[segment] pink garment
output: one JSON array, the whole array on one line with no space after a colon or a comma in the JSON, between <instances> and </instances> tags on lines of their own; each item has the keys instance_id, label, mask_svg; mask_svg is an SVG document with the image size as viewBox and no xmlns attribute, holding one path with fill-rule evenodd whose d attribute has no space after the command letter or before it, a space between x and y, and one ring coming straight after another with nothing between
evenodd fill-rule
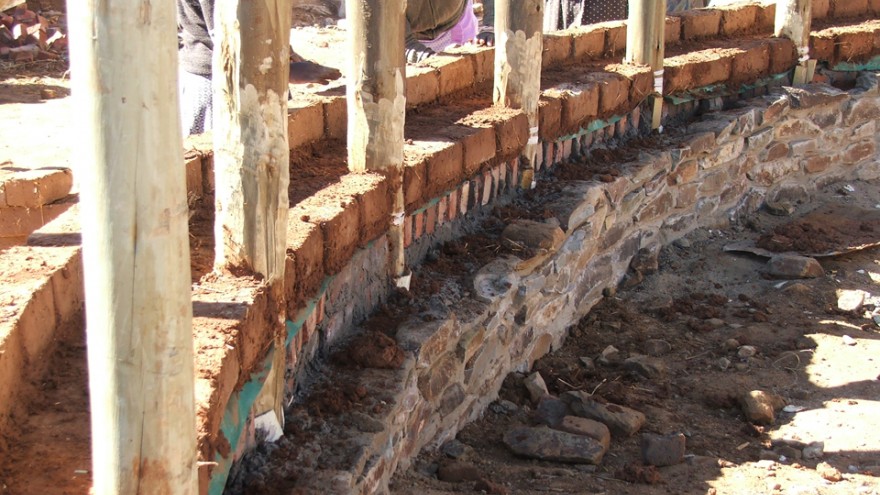
<instances>
[{"instance_id":1,"label":"pink garment","mask_svg":"<svg viewBox=\"0 0 880 495\"><path fill-rule=\"evenodd\" d=\"M436 37L434 40L419 40L422 44L435 51L441 51L453 45L460 45L468 42L474 39L478 32L478 21L474 13L472 0L468 0L461 18L452 28Z\"/></svg>"}]
</instances>

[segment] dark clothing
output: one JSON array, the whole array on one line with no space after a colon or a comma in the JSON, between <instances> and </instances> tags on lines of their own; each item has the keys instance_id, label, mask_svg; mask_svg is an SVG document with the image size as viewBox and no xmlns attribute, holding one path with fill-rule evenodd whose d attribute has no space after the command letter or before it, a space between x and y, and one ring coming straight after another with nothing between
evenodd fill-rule
<instances>
[{"instance_id":1,"label":"dark clothing","mask_svg":"<svg viewBox=\"0 0 880 495\"><path fill-rule=\"evenodd\" d=\"M213 23L213 12L214 0L177 0L177 15L179 31L179 66L188 73L204 76L210 76L212 72L212 57L213 45L212 36L214 28Z\"/></svg>"},{"instance_id":2,"label":"dark clothing","mask_svg":"<svg viewBox=\"0 0 880 495\"><path fill-rule=\"evenodd\" d=\"M614 20L623 20L627 18L628 12L628 0L547 0L545 5L544 22L544 31L550 31L564 29L571 27Z\"/></svg>"},{"instance_id":3,"label":"dark clothing","mask_svg":"<svg viewBox=\"0 0 880 495\"><path fill-rule=\"evenodd\" d=\"M407 43L417 40L431 40L455 26L461 18L468 0L408 0L406 10L406 35L405 42ZM483 26L494 27L494 0L483 0L484 11Z\"/></svg>"}]
</instances>

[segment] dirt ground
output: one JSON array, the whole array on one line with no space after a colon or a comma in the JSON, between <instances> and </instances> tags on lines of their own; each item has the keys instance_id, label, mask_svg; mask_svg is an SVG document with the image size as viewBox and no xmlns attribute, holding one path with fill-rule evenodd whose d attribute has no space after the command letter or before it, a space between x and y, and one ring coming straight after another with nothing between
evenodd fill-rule
<instances>
[{"instance_id":1,"label":"dirt ground","mask_svg":"<svg viewBox=\"0 0 880 495\"><path fill-rule=\"evenodd\" d=\"M625 438L612 435L611 447L600 466L567 464L514 457L502 439L513 427L537 423L536 407L522 382L526 374L515 373L508 376L497 403L440 451L423 453L408 472L398 474L392 483L392 494L435 494L479 492L519 494L565 493L592 494L880 494L880 380L880 309L877 285L880 281L880 252L875 248L820 260L825 276L796 280L772 279L767 273L767 257L723 251L732 241L757 240L766 234L791 232L805 215L833 206L854 213L840 222L857 222L880 209L880 183L833 184L812 198L798 198L792 209L762 211L738 225L722 229L701 229L661 250L658 270L640 284L607 297L572 329L563 347L538 361L530 372L539 372L554 397L573 390L591 393L596 400L630 407L645 414L648 420L640 432ZM686 435L686 454L681 464L658 468L642 464L641 432ZM787 406L769 426L746 421L739 399L754 389L779 395ZM649 379L621 363L629 356L652 354L658 373ZM839 310L838 298L842 291L865 291L863 304L856 310ZM813 229L812 237L841 245L851 241L827 224ZM822 441L823 453L811 459L803 458L805 446ZM601 359L609 345L620 351Z\"/></svg>"}]
</instances>

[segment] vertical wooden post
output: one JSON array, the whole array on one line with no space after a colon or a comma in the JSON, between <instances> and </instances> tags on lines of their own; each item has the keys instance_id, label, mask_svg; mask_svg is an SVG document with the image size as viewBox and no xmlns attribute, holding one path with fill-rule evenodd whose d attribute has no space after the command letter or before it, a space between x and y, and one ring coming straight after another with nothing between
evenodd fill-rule
<instances>
[{"instance_id":1,"label":"vertical wooden post","mask_svg":"<svg viewBox=\"0 0 880 495\"><path fill-rule=\"evenodd\" d=\"M525 165L523 169L522 187L531 188L534 183L534 171L538 149L538 106L540 95L540 83L543 45L542 32L544 0L496 0L495 25L496 44L493 100L495 105L522 109L528 117L530 132L524 155Z\"/></svg>"},{"instance_id":2,"label":"vertical wooden post","mask_svg":"<svg viewBox=\"0 0 880 495\"><path fill-rule=\"evenodd\" d=\"M663 71L665 51L665 33L666 0L630 0L627 35L626 62L650 65L654 76L654 86L652 124L652 129L660 128L663 100Z\"/></svg>"},{"instance_id":3,"label":"vertical wooden post","mask_svg":"<svg viewBox=\"0 0 880 495\"><path fill-rule=\"evenodd\" d=\"M221 269L244 268L264 277L278 306L282 309L287 220L289 205L288 87L289 67L290 0L227 0L215 4L215 47L213 57L214 154L216 202L215 236L216 248L215 266ZM283 380L275 379L263 390L270 395L279 424L283 419ZM283 376L284 356L283 313L279 315L273 376Z\"/></svg>"},{"instance_id":4,"label":"vertical wooden post","mask_svg":"<svg viewBox=\"0 0 880 495\"><path fill-rule=\"evenodd\" d=\"M346 10L349 23L349 61L347 91L348 127L348 164L351 172L382 171L389 177L393 200L392 222L389 233L391 246L391 271L399 286L408 287L405 264L403 239L404 199L402 186L405 109L405 59L404 52L406 0L346 0Z\"/></svg>"},{"instance_id":5,"label":"vertical wooden post","mask_svg":"<svg viewBox=\"0 0 880 495\"><path fill-rule=\"evenodd\" d=\"M794 74L793 84L804 84L813 78L809 67L815 68L815 61L809 61L809 48L812 14L812 0L777 0L775 22L775 36L790 38L798 48L799 62Z\"/></svg>"},{"instance_id":6,"label":"vertical wooden post","mask_svg":"<svg viewBox=\"0 0 880 495\"><path fill-rule=\"evenodd\" d=\"M77 75L72 81L75 113L82 122L78 160L82 165L81 194L89 376L91 411L94 494L196 494L197 488L190 264L187 223L188 217L178 103L176 13L173 0L138 0L127 2L84 0L69 3L71 66Z\"/></svg>"}]
</instances>

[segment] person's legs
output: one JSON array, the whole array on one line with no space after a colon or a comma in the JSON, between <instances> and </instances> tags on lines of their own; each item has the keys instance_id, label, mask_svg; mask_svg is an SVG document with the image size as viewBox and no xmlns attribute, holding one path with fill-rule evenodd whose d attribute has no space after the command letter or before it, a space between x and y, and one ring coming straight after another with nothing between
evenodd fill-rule
<instances>
[{"instance_id":1,"label":"person's legs","mask_svg":"<svg viewBox=\"0 0 880 495\"><path fill-rule=\"evenodd\" d=\"M438 36L433 40L419 40L422 44L435 51L442 51L447 48L454 45L462 45L475 39L479 29L479 24L474 12L472 0L468 0L461 18L452 28Z\"/></svg>"},{"instance_id":2,"label":"person's legs","mask_svg":"<svg viewBox=\"0 0 880 495\"><path fill-rule=\"evenodd\" d=\"M181 70L179 74L179 89L181 124L183 136L198 134L211 130L212 126L212 84L211 77L197 75Z\"/></svg>"}]
</instances>

